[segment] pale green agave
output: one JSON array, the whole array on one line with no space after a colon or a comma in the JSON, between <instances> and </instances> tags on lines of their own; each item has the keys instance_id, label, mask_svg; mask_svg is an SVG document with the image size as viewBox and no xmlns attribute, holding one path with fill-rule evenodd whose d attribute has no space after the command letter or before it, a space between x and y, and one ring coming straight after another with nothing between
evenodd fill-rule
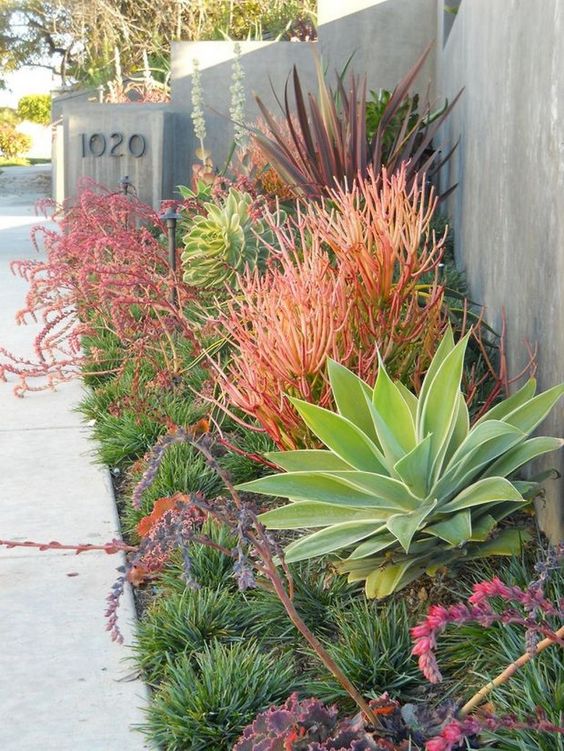
<instances>
[{"instance_id":1,"label":"pale green agave","mask_svg":"<svg viewBox=\"0 0 564 751\"><path fill-rule=\"evenodd\" d=\"M205 213L195 217L183 239L185 246L182 257L184 271L183 278L187 284L203 288L219 287L228 282L232 282L236 274L242 272L247 268L252 270L261 264L265 253L263 241L271 242L272 234L262 221L252 220L250 212L252 197L246 193L231 189L221 206L208 201L204 205Z\"/></svg>"},{"instance_id":2,"label":"pale green agave","mask_svg":"<svg viewBox=\"0 0 564 751\"><path fill-rule=\"evenodd\" d=\"M291 504L263 513L259 519L270 529L322 529L292 542L284 552L289 563L340 551L341 559L336 566L353 581L365 580L368 597L384 597L410 583L424 572L433 573L460 560L514 554L519 550L526 533L511 527L493 535L499 521L524 505L538 488L537 484L506 479L527 462L564 444L558 437L527 437L543 420L564 392L564 384L535 396L536 382L531 378L519 391L495 406L470 429L468 410L460 388L468 336L455 344L450 328L437 349L418 398L399 382L393 383L381 362L374 389L337 362L329 361L328 372L338 413L293 398L292 402L310 429L328 449L273 452L267 457L286 471L238 486L240 490L289 498Z\"/></svg>"}]
</instances>

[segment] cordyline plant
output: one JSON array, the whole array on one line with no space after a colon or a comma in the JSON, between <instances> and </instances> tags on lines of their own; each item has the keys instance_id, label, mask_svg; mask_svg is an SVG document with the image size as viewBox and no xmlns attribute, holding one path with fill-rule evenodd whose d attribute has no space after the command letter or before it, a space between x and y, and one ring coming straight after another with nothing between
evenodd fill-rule
<instances>
[{"instance_id":1,"label":"cordyline plant","mask_svg":"<svg viewBox=\"0 0 564 751\"><path fill-rule=\"evenodd\" d=\"M191 325L184 315L184 308L195 294L169 266L165 244L159 237L166 229L153 209L133 197L109 192L87 181L74 202L56 211L57 230L42 226L34 228L34 241L38 247L42 240L46 253L45 260L23 260L12 263L13 271L28 281L30 286L24 307L17 315L18 323L25 323L28 318L41 322L42 327L34 342L35 360L22 359L0 347L0 378L12 373L20 378L16 393L50 387L79 375L85 360L81 347L82 336L108 330L121 341L125 359L149 357L153 347L159 348L159 341L164 339L171 344L173 334L177 333L195 342ZM90 352L90 359L96 361L96 352ZM99 372L103 370L104 362L99 362Z\"/></svg>"},{"instance_id":2,"label":"cordyline plant","mask_svg":"<svg viewBox=\"0 0 564 751\"><path fill-rule=\"evenodd\" d=\"M366 80L351 75L346 87L341 76L337 77L337 87L334 91L327 84L320 61L316 58L318 90L317 96L309 94L306 100L297 69L292 70L295 109L291 109L287 82L281 107L286 126L282 128L258 96L256 100L269 130L268 135L259 129L253 129L254 138L271 166L297 195L309 198L318 198L337 186L351 186L359 175L365 176L370 168L378 172L385 166L391 175L407 162L407 182L420 181L425 173L435 172L448 160L452 151L442 160L433 145L433 139L459 97L437 113L432 113L429 104L421 114L415 114L416 101L408 92L429 55L430 46L395 88L384 108L372 138L368 138L366 126L367 88Z\"/></svg>"},{"instance_id":3,"label":"cordyline plant","mask_svg":"<svg viewBox=\"0 0 564 751\"><path fill-rule=\"evenodd\" d=\"M506 529L496 535L497 523L526 504L538 490L537 483L506 479L526 463L563 445L561 438L529 437L564 393L562 384L535 396L536 382L531 378L518 392L496 405L470 428L468 409L460 387L468 334L456 344L449 326L428 369L418 398L400 382L391 379L382 361L373 388L341 364L329 360L328 372L337 413L296 398L291 400L307 426L327 448L322 450L270 453L266 457L287 471L240 485L239 490L288 498L292 503L261 515L260 520L270 529L320 529L293 542L285 549L286 560L292 562L338 552L349 556L336 564L339 571L348 574L349 581L364 581L367 597L383 598L424 574L455 566L460 561L519 552L525 533L517 529Z\"/></svg>"},{"instance_id":4,"label":"cordyline plant","mask_svg":"<svg viewBox=\"0 0 564 751\"><path fill-rule=\"evenodd\" d=\"M393 375L417 389L446 323L446 315L442 307L444 290L435 277L443 252L444 238L436 238L428 228L437 202L432 191L408 184L405 165L397 174L361 177L351 190L334 189L328 201L301 209L297 219L282 227L270 221L277 240L265 275L248 271L237 280L237 291L228 296L222 324L232 347L231 360L218 378L227 401L258 421L280 448L292 449L309 444L311 436L287 396L296 397L330 407L332 398L325 367L329 357L345 364L364 380L374 380L378 367L377 347Z\"/></svg>"}]
</instances>

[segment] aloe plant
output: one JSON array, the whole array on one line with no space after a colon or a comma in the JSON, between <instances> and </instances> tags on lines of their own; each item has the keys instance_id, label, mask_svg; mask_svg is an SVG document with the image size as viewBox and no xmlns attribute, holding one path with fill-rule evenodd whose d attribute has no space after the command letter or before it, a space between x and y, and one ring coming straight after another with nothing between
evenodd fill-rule
<instances>
[{"instance_id":1,"label":"aloe plant","mask_svg":"<svg viewBox=\"0 0 564 751\"><path fill-rule=\"evenodd\" d=\"M515 394L496 405L472 427L460 386L468 335L456 344L449 328L440 343L425 378L418 398L402 384L391 380L382 361L373 389L338 362L329 361L328 372L337 413L297 399L291 400L307 425L327 449L307 450L269 453L268 459L287 471L240 485L240 490L289 498L291 503L262 514L259 518L270 529L319 529L292 542L285 550L286 561L292 562L340 552L337 568L352 581L364 581L368 597L384 597L403 587L425 572L431 573L460 561L494 555L512 555L519 550L526 533L516 528L507 528L495 535L498 522L527 503L539 487L534 483L508 479L525 463L564 444L560 438L529 437L564 393L562 384L535 396L536 384L532 378Z\"/></svg>"},{"instance_id":2,"label":"aloe plant","mask_svg":"<svg viewBox=\"0 0 564 751\"><path fill-rule=\"evenodd\" d=\"M183 239L185 246L182 256L184 271L184 281L189 284L203 288L218 287L233 280L236 274L248 269L252 270L260 265L265 253L264 246L261 238L268 242L272 240L272 234L263 221L253 215L253 200L250 195L232 188L221 205L210 202L204 203L204 213L196 216L191 223Z\"/></svg>"}]
</instances>

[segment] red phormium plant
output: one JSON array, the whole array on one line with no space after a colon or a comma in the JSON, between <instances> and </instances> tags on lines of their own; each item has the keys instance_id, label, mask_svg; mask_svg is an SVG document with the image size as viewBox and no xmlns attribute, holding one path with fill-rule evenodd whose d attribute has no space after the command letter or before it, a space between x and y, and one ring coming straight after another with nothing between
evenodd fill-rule
<instances>
[{"instance_id":1,"label":"red phormium plant","mask_svg":"<svg viewBox=\"0 0 564 751\"><path fill-rule=\"evenodd\" d=\"M429 225L436 203L434 195L414 185L408 190L404 168L397 175L362 178L349 192L338 188L331 193L329 201L303 208L296 221L284 228L273 226L279 248L265 276L250 273L239 279L239 293L230 295L222 322L234 348L231 362L219 378L226 400L257 420L281 448L294 448L308 442L302 425L285 393L328 407L330 391L324 370L328 356L344 364L370 383L376 378L379 350L394 376L417 387L430 360L446 320L442 307L443 289L435 277L443 253L443 239L429 236Z\"/></svg>"},{"instance_id":2,"label":"red phormium plant","mask_svg":"<svg viewBox=\"0 0 564 751\"><path fill-rule=\"evenodd\" d=\"M120 340L126 358L150 356L151 347L158 348L159 340L177 331L193 340L192 331L183 314L183 307L194 294L171 269L167 260L166 243L156 237L166 230L154 210L131 196L112 193L87 181L74 202L54 211L57 229L41 226L34 228L33 236L36 246L44 245L45 256L39 260L23 260L12 263L12 270L30 283L25 306L16 316L19 324L31 318L43 325L34 342L35 360L21 359L0 347L0 378L12 373L20 377L15 392L21 396L25 391L51 387L78 375L84 362L81 346L82 336L108 330ZM96 350L89 358L96 361Z\"/></svg>"}]
</instances>

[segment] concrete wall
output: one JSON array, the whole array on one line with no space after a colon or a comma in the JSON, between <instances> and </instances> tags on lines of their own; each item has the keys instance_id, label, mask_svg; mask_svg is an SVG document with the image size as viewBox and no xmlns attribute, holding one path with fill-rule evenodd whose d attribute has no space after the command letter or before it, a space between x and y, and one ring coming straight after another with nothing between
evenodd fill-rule
<instances>
[{"instance_id":1,"label":"concrete wall","mask_svg":"<svg viewBox=\"0 0 564 751\"><path fill-rule=\"evenodd\" d=\"M489 320L499 328L503 308L507 315L510 371L517 373L526 358L525 338L538 345L538 378L541 389L562 381L564 371L564 3L559 0L463 0L437 62L438 93L451 98L463 85L466 92L447 124L446 135L452 144L460 135L461 143L444 180L460 182L447 207L456 233L457 261L467 274L472 297L486 304ZM563 480L547 481L547 502L539 508L542 525L555 541L564 534ZM560 404L543 427L544 434L562 436L564 426L564 404ZM542 466L555 466L564 474L564 456L549 456ZM441 34L442 14L439 7L438 39Z\"/></svg>"},{"instance_id":2,"label":"concrete wall","mask_svg":"<svg viewBox=\"0 0 564 751\"><path fill-rule=\"evenodd\" d=\"M272 112L280 112L273 91L282 99L285 85L294 64L298 69L305 90L316 91L316 83L313 48L318 46L331 80L335 71L341 72L352 54L351 68L358 74L367 75L369 89L393 88L435 36L436 0L349 0L345 3L332 0L320 0L318 4L318 43L266 42L241 42L247 101L247 117L251 122L261 115L252 94L257 93ZM233 57L233 44L228 42L175 42L172 48L172 63L171 90L173 104L179 108L191 109L191 77L194 58L199 64L206 107L205 112L208 136L206 144L218 165L222 163L229 150L232 139L232 126L229 119L230 92ZM434 101L434 58L432 53L413 90L424 96L429 95Z\"/></svg>"},{"instance_id":3,"label":"concrete wall","mask_svg":"<svg viewBox=\"0 0 564 751\"><path fill-rule=\"evenodd\" d=\"M190 182L192 153L191 131L187 114L175 111L170 105L136 104L113 105L89 103L85 106L73 108L63 117L64 192L67 197L75 194L80 177L90 176L103 185L117 188L122 177L128 175L141 200L158 208L161 200L175 197L175 186ZM56 182L61 183L61 176L58 172Z\"/></svg>"}]
</instances>

